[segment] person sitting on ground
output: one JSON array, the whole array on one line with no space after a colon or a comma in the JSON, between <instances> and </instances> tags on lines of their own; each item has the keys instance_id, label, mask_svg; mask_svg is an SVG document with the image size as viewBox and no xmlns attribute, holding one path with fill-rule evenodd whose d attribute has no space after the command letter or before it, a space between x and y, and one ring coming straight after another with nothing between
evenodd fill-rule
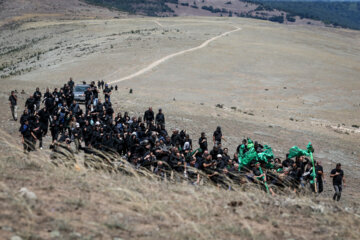
<instances>
[{"instance_id":1,"label":"person sitting on ground","mask_svg":"<svg viewBox=\"0 0 360 240\"><path fill-rule=\"evenodd\" d=\"M256 161L255 166L252 171L253 171L255 181L259 181L263 182L263 183L266 189L267 179L266 173L261 171L261 167L259 162L257 162ZM272 188L269 186L268 185L269 192L274 196L276 195Z\"/></svg>"}]
</instances>

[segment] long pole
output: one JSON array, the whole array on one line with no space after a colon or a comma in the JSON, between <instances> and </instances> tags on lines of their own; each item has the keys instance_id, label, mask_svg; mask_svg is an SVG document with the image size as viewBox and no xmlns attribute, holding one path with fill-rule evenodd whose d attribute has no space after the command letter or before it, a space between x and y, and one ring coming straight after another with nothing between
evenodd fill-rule
<instances>
[{"instance_id":1,"label":"long pole","mask_svg":"<svg viewBox=\"0 0 360 240\"><path fill-rule=\"evenodd\" d=\"M317 186L316 177L315 166L312 153L313 152L309 151L310 152L310 156L312 163L313 168L312 169L313 174L313 178L315 193L317 193Z\"/></svg>"}]
</instances>

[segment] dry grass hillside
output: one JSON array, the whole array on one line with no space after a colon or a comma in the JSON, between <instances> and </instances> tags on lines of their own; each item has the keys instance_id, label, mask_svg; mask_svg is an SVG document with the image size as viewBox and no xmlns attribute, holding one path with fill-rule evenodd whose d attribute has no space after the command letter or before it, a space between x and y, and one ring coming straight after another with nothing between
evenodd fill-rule
<instances>
[{"instance_id":1,"label":"dry grass hillside","mask_svg":"<svg viewBox=\"0 0 360 240\"><path fill-rule=\"evenodd\" d=\"M360 67L360 33L356 31L309 26L292 26L248 19L222 18L165 18L65 20L49 19L20 23L14 28L2 28L0 43L1 109L0 122L0 239L18 236L25 239L266 239L359 239L359 163ZM245 136L272 146L275 155L283 158L293 144L303 148L310 140L315 148L314 159L322 160L327 180L323 194L317 197L310 194L300 195L289 193L271 197L255 188L245 186L231 191L223 190L206 183L196 186L170 178L163 182L148 173L135 173L130 170L114 172L85 169L83 155L67 155L68 167L53 164L49 148L50 136L45 139L46 149L23 155L18 131L19 123L10 120L11 116L7 102L10 91L16 89L19 93L19 114L28 95L38 86L43 93L46 87L54 88L62 85L72 76L76 82L104 80L118 85L120 89L111 96L115 112L128 112L133 116L141 116L149 106L163 109L169 130L175 128L186 129L195 143L203 130L210 137L217 126L221 124L231 155ZM329 172L337 162L341 162L348 181L340 203L332 203L331 196L333 192Z\"/></svg>"},{"instance_id":2,"label":"dry grass hillside","mask_svg":"<svg viewBox=\"0 0 360 240\"><path fill-rule=\"evenodd\" d=\"M229 192L207 184L196 186L183 182L175 182L171 179L160 181L150 175L137 174L127 175L119 173L110 174L106 171L96 171L86 170L82 164L83 160L79 157L75 158L78 166L66 168L62 164L58 167L49 162L49 151L32 153L28 156L21 154L21 150L11 136L2 132L1 143L2 155L0 165L0 206L2 210L0 216L0 235L3 240L19 235L23 239L225 239L308 239L316 235L316 239L357 239L359 232L359 202L335 203L327 197L316 197L309 195L280 195L274 198L255 188L243 188ZM21 189L25 187L27 188L25 195Z\"/></svg>"}]
</instances>

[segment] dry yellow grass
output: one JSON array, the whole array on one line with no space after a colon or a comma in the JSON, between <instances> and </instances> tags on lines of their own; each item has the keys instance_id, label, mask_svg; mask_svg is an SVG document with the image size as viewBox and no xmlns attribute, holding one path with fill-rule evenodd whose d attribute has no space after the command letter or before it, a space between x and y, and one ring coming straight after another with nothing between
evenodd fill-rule
<instances>
[{"instance_id":1,"label":"dry yellow grass","mask_svg":"<svg viewBox=\"0 0 360 240\"><path fill-rule=\"evenodd\" d=\"M14 143L14 139L2 132L1 143L1 150L8 149L1 157L0 166L0 227L0 237L6 239L17 234L25 239L48 239L55 236L59 239L111 239L118 237L125 239L286 239L308 239L314 236L318 239L358 239L359 209L358 203L336 204L322 197L290 195L282 195L271 197L256 189L226 191L210 185L194 186L184 182L162 181L133 172L133 177L122 173L110 173L105 170L89 170L83 166L84 159L79 155L73 156L79 167L56 167L48 157L49 152L36 152L25 155L21 153L21 147ZM21 197L18 192L23 186L38 195L34 203Z\"/></svg>"}]
</instances>

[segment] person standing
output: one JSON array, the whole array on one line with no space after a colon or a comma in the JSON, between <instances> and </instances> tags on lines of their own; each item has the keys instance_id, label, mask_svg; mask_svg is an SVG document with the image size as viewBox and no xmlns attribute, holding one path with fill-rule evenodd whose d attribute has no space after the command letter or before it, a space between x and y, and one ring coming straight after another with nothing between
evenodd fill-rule
<instances>
[{"instance_id":1,"label":"person standing","mask_svg":"<svg viewBox=\"0 0 360 240\"><path fill-rule=\"evenodd\" d=\"M165 117L163 113L162 114L162 110L161 107L158 111L157 115L156 116L156 126L157 124L158 128L161 128L161 126L165 126Z\"/></svg>"},{"instance_id":2,"label":"person standing","mask_svg":"<svg viewBox=\"0 0 360 240\"><path fill-rule=\"evenodd\" d=\"M335 193L333 197L334 202L335 200L339 201L341 197L342 188L342 184L343 182L345 187L346 185L343 169L342 171L341 169L341 165L339 162L336 166L336 168L331 171L330 177L333 178L333 184L335 192Z\"/></svg>"},{"instance_id":3,"label":"person standing","mask_svg":"<svg viewBox=\"0 0 360 240\"><path fill-rule=\"evenodd\" d=\"M21 126L19 130L22 136L22 143L24 147L24 152L26 153L35 150L36 138L31 128L30 129L29 121L27 118Z\"/></svg>"},{"instance_id":4,"label":"person standing","mask_svg":"<svg viewBox=\"0 0 360 240\"><path fill-rule=\"evenodd\" d=\"M198 141L199 147L201 148L202 152L206 152L204 151L208 150L208 146L207 139L204 131L203 133L202 131L201 136Z\"/></svg>"},{"instance_id":5,"label":"person standing","mask_svg":"<svg viewBox=\"0 0 360 240\"><path fill-rule=\"evenodd\" d=\"M154 122L154 113L151 106L150 108L149 106L148 110L145 111L143 119L146 124L149 125L153 120Z\"/></svg>"},{"instance_id":6,"label":"person standing","mask_svg":"<svg viewBox=\"0 0 360 240\"><path fill-rule=\"evenodd\" d=\"M226 141L223 136L222 133L221 128L219 125L214 132L213 135L213 141L214 145L222 144L221 143L222 140Z\"/></svg>"},{"instance_id":7,"label":"person standing","mask_svg":"<svg viewBox=\"0 0 360 240\"><path fill-rule=\"evenodd\" d=\"M107 98L110 103L111 101L110 97L111 93L111 89L109 87L107 83L105 86L105 89L103 90L104 96L105 101Z\"/></svg>"},{"instance_id":8,"label":"person standing","mask_svg":"<svg viewBox=\"0 0 360 240\"><path fill-rule=\"evenodd\" d=\"M15 120L13 121L17 121L17 97L14 91L11 91L11 95L9 97L10 107L13 119Z\"/></svg>"},{"instance_id":9,"label":"person standing","mask_svg":"<svg viewBox=\"0 0 360 240\"><path fill-rule=\"evenodd\" d=\"M69 86L72 91L73 89L75 84L71 76L68 82L68 86Z\"/></svg>"},{"instance_id":10,"label":"person standing","mask_svg":"<svg viewBox=\"0 0 360 240\"><path fill-rule=\"evenodd\" d=\"M36 107L36 111L38 111L40 109L40 105L42 94L37 86L35 93L34 91L33 97L35 102Z\"/></svg>"},{"instance_id":11,"label":"person standing","mask_svg":"<svg viewBox=\"0 0 360 240\"><path fill-rule=\"evenodd\" d=\"M323 168L321 164L321 161L316 161L315 171L316 173L317 187L318 193L324 192L323 191L323 187L324 175Z\"/></svg>"}]
</instances>

